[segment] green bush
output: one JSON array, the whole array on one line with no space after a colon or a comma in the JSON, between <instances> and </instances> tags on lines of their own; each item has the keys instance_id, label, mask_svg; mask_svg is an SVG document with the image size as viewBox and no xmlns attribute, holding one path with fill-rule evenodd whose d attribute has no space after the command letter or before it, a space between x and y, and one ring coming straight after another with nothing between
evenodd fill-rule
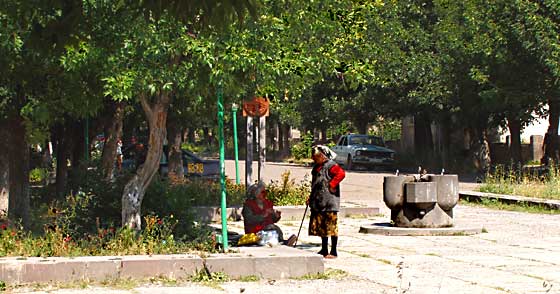
<instances>
[{"instance_id":1,"label":"green bush","mask_svg":"<svg viewBox=\"0 0 560 294\"><path fill-rule=\"evenodd\" d=\"M29 181L32 183L44 183L46 180L48 176L48 169L44 168L35 168L31 170L29 176Z\"/></svg>"},{"instance_id":2,"label":"green bush","mask_svg":"<svg viewBox=\"0 0 560 294\"><path fill-rule=\"evenodd\" d=\"M271 181L271 183L267 185L268 198L277 206L290 205L305 205L306 200L310 193L310 184L306 177L301 181L299 185L296 185L295 180L290 178L290 171L287 171L282 174L280 181Z\"/></svg>"},{"instance_id":3,"label":"green bush","mask_svg":"<svg viewBox=\"0 0 560 294\"><path fill-rule=\"evenodd\" d=\"M216 244L208 236L204 242L199 242L196 247L191 243L175 239L173 232L178 222L173 216L160 218L151 215L144 218L146 225L142 231L138 232L132 229L126 228L115 229L114 227L104 228L99 228L95 234L86 234L77 239L72 237L59 227L47 228L42 236L35 236L29 232L5 228L0 233L0 256L30 256L39 257L62 256L97 255L167 254L192 252L194 250L203 250L209 252L216 252Z\"/></svg>"},{"instance_id":4,"label":"green bush","mask_svg":"<svg viewBox=\"0 0 560 294\"><path fill-rule=\"evenodd\" d=\"M293 157L297 160L306 159L311 158L311 152L312 152L311 148L313 145L313 136L312 134L308 132L302 136L302 141L296 144L291 147L291 153Z\"/></svg>"}]
</instances>

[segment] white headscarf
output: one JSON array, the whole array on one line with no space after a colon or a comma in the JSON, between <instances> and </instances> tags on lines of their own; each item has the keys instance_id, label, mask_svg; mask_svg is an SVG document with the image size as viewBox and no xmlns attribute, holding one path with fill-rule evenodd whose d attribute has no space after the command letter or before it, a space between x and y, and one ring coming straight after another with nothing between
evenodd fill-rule
<instances>
[{"instance_id":1,"label":"white headscarf","mask_svg":"<svg viewBox=\"0 0 560 294\"><path fill-rule=\"evenodd\" d=\"M325 155L329 160L334 160L336 157L338 155L327 146L323 145L317 145L312 147L313 153L314 154L321 153Z\"/></svg>"},{"instance_id":2,"label":"white headscarf","mask_svg":"<svg viewBox=\"0 0 560 294\"><path fill-rule=\"evenodd\" d=\"M254 199L258 195L264 190L266 189L266 187L263 182L260 182L253 184L248 188L247 193L247 198L250 199Z\"/></svg>"}]
</instances>

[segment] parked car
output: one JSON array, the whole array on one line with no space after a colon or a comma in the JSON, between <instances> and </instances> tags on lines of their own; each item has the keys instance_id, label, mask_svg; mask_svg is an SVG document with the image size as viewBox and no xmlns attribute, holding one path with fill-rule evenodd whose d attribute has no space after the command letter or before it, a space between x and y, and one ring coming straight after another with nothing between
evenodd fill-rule
<instances>
[{"instance_id":1,"label":"parked car","mask_svg":"<svg viewBox=\"0 0 560 294\"><path fill-rule=\"evenodd\" d=\"M220 168L218 160L201 158L192 152L187 150L181 150L183 163L184 173L186 177L198 177L216 179L220 177ZM140 144L129 146L123 150L123 169L134 169L144 162L147 150L147 147L139 147ZM159 172L161 176L167 176L168 172L168 147L164 145L162 157L160 161Z\"/></svg>"},{"instance_id":2,"label":"parked car","mask_svg":"<svg viewBox=\"0 0 560 294\"><path fill-rule=\"evenodd\" d=\"M340 164L344 165L347 170L352 170L358 165L364 166L369 168L379 166L392 166L394 162L395 151L386 147L382 138L376 136L361 134L351 134L347 135L343 135L332 149L337 154L335 161Z\"/></svg>"}]
</instances>

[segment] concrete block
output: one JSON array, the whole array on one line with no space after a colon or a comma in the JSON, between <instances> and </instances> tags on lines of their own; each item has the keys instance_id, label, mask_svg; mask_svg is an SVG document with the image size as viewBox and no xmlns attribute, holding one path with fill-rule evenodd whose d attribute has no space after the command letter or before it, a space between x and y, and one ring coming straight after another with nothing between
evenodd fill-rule
<instances>
[{"instance_id":1,"label":"concrete block","mask_svg":"<svg viewBox=\"0 0 560 294\"><path fill-rule=\"evenodd\" d=\"M459 198L459 181L457 175L430 175L430 181L437 183L437 202L440 207L444 210L448 211L452 209L457 203Z\"/></svg>"},{"instance_id":2,"label":"concrete block","mask_svg":"<svg viewBox=\"0 0 560 294\"><path fill-rule=\"evenodd\" d=\"M55 281L60 282L67 282L85 279L85 263L78 261L66 261L58 260L54 261L48 260L50 261L41 262L31 261L23 265L21 278L19 282L24 283L30 283L34 282L41 283L51 282Z\"/></svg>"},{"instance_id":3,"label":"concrete block","mask_svg":"<svg viewBox=\"0 0 560 294\"><path fill-rule=\"evenodd\" d=\"M147 277L163 276L171 278L175 278L189 276L193 275L198 270L203 269L203 262L200 257L187 255L159 255L157 256L127 256L122 259L121 264L120 277L144 278Z\"/></svg>"},{"instance_id":4,"label":"concrete block","mask_svg":"<svg viewBox=\"0 0 560 294\"><path fill-rule=\"evenodd\" d=\"M383 183L383 199L386 205L391 209L399 209L403 205L405 198L405 182L411 182L415 179L411 176L397 176L393 175L391 176L385 176Z\"/></svg>"},{"instance_id":5,"label":"concrete block","mask_svg":"<svg viewBox=\"0 0 560 294\"><path fill-rule=\"evenodd\" d=\"M433 182L413 182L405 184L406 190L406 203L431 203L437 201L437 183Z\"/></svg>"},{"instance_id":6,"label":"concrete block","mask_svg":"<svg viewBox=\"0 0 560 294\"><path fill-rule=\"evenodd\" d=\"M88 278L86 279L101 281L109 279L115 279L119 277L119 271L121 266L120 261L114 260L93 260L85 263L84 274L84 278Z\"/></svg>"},{"instance_id":7,"label":"concrete block","mask_svg":"<svg viewBox=\"0 0 560 294\"><path fill-rule=\"evenodd\" d=\"M20 281L21 279L23 266L24 264L16 261L10 262L5 262L5 261L0 264L0 280L9 283L16 283Z\"/></svg>"},{"instance_id":8,"label":"concrete block","mask_svg":"<svg viewBox=\"0 0 560 294\"><path fill-rule=\"evenodd\" d=\"M230 277L237 278L254 275L258 276L263 277L260 273L255 270L255 263L254 258L241 257L233 256L228 256L224 257L212 257L206 258L204 263L206 267L211 273L216 272L221 272L225 273Z\"/></svg>"}]
</instances>

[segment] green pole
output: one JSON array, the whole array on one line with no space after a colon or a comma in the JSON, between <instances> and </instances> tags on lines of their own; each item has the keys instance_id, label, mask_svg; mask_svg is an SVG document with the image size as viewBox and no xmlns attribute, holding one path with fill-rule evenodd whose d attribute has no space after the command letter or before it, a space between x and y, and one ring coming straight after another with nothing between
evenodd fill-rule
<instances>
[{"instance_id":1,"label":"green pole","mask_svg":"<svg viewBox=\"0 0 560 294\"><path fill-rule=\"evenodd\" d=\"M234 103L232 106L232 117L233 121L234 141L234 146L235 162L236 180L236 184L240 184L239 172L238 163L238 149L237 134L236 113L238 109L238 105Z\"/></svg>"},{"instance_id":2,"label":"green pole","mask_svg":"<svg viewBox=\"0 0 560 294\"><path fill-rule=\"evenodd\" d=\"M217 94L218 102L218 125L219 129L220 167L220 173L221 195L221 209L222 231L222 243L224 252L228 252L227 218L226 196L225 177L225 159L224 152L225 154L224 141L224 135L223 130L224 126L223 121L224 114L222 86L223 85L219 84Z\"/></svg>"}]
</instances>

